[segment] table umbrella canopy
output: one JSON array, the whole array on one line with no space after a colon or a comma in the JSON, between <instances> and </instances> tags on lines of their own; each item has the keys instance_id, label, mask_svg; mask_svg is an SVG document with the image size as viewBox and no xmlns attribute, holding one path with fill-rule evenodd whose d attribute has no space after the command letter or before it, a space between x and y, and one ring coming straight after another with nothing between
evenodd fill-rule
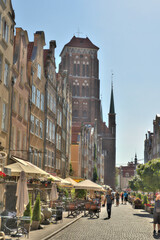
<instances>
[{"instance_id":1,"label":"table umbrella canopy","mask_svg":"<svg viewBox=\"0 0 160 240\"><path fill-rule=\"evenodd\" d=\"M48 174L48 178L53 180L55 182L61 182L61 180L57 177L50 174Z\"/></svg>"},{"instance_id":2,"label":"table umbrella canopy","mask_svg":"<svg viewBox=\"0 0 160 240\"><path fill-rule=\"evenodd\" d=\"M77 182L72 179L73 178L68 177L68 178L63 179L71 183L73 186L77 185Z\"/></svg>"},{"instance_id":3,"label":"table umbrella canopy","mask_svg":"<svg viewBox=\"0 0 160 240\"><path fill-rule=\"evenodd\" d=\"M11 164L4 167L5 168L10 169L11 171L11 176L20 176L21 171L24 171L27 177L36 177L47 176L45 177L49 176L49 174L43 170L39 168L33 164L27 161L20 159L16 157L12 157L12 160L16 161L16 163Z\"/></svg>"},{"instance_id":4,"label":"table umbrella canopy","mask_svg":"<svg viewBox=\"0 0 160 240\"><path fill-rule=\"evenodd\" d=\"M78 183L75 185L75 189L81 189L90 190L99 191L103 191L103 190L102 186L99 185L95 183L90 180L87 179L87 180L82 181Z\"/></svg>"},{"instance_id":5,"label":"table umbrella canopy","mask_svg":"<svg viewBox=\"0 0 160 240\"><path fill-rule=\"evenodd\" d=\"M17 199L16 204L17 216L19 217L23 216L25 210L27 205L29 202L28 190L27 185L27 179L24 171L21 171L19 180L18 180L16 193Z\"/></svg>"},{"instance_id":6,"label":"table umbrella canopy","mask_svg":"<svg viewBox=\"0 0 160 240\"><path fill-rule=\"evenodd\" d=\"M57 177L60 181L60 183L59 184L64 187L73 187L73 184L70 182L57 176Z\"/></svg>"},{"instance_id":7,"label":"table umbrella canopy","mask_svg":"<svg viewBox=\"0 0 160 240\"><path fill-rule=\"evenodd\" d=\"M57 200L58 198L57 188L55 183L53 183L52 186L50 194L50 200L53 201Z\"/></svg>"}]
</instances>

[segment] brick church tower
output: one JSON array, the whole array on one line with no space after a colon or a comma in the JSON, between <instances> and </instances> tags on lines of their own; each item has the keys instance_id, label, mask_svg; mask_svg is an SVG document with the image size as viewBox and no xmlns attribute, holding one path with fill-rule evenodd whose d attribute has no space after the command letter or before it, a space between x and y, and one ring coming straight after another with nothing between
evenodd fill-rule
<instances>
[{"instance_id":1,"label":"brick church tower","mask_svg":"<svg viewBox=\"0 0 160 240\"><path fill-rule=\"evenodd\" d=\"M63 47L61 54L61 62L59 66L59 71L67 70L69 83L72 90L72 137L74 134L74 140L76 134L81 131L82 124L89 124L94 126L95 122L95 119L97 119L97 132L99 137L102 138L103 145L104 159L104 182L114 188L115 170L115 115L114 108L113 87L111 93L111 98L109 118L109 126L108 128L102 119L101 101L99 97L100 95L99 65L99 61L97 56L99 48L92 43L88 37L84 38L74 37Z\"/></svg>"},{"instance_id":2,"label":"brick church tower","mask_svg":"<svg viewBox=\"0 0 160 240\"><path fill-rule=\"evenodd\" d=\"M94 124L95 121L98 117L100 113L99 84L100 86L99 75L99 62L97 56L97 52L99 48L92 43L88 38L78 38L74 36L69 43L65 45L60 55L61 56L60 71L64 69L68 71L69 81L70 85L72 89L72 120L73 124L81 122L86 123L90 123Z\"/></svg>"}]
</instances>

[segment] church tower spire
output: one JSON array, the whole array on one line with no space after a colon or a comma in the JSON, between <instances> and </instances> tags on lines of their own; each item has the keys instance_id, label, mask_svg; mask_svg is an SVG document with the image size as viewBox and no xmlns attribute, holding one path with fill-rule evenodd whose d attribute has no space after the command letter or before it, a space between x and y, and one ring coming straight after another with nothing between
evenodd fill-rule
<instances>
[{"instance_id":1,"label":"church tower spire","mask_svg":"<svg viewBox=\"0 0 160 240\"><path fill-rule=\"evenodd\" d=\"M112 80L111 93L110 105L110 109L109 114L115 114L114 100L113 87L113 82Z\"/></svg>"}]
</instances>

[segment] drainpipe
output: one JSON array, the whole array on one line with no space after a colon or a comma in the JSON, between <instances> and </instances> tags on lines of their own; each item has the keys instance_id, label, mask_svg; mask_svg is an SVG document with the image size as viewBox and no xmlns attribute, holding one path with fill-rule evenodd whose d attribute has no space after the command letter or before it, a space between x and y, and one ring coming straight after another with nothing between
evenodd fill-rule
<instances>
[{"instance_id":1,"label":"drainpipe","mask_svg":"<svg viewBox=\"0 0 160 240\"><path fill-rule=\"evenodd\" d=\"M9 149L7 163L8 165L10 162L10 155L11 141L12 126L12 115L13 101L13 91L14 81L14 77L12 77L11 82L11 102L10 107L11 105L10 118L10 122L9 137Z\"/></svg>"}]
</instances>

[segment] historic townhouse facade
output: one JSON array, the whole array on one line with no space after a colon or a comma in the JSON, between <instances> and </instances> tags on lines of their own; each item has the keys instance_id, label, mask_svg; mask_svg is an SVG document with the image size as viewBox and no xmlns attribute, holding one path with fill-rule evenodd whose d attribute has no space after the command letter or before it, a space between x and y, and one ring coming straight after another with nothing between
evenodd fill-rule
<instances>
[{"instance_id":1,"label":"historic townhouse facade","mask_svg":"<svg viewBox=\"0 0 160 240\"><path fill-rule=\"evenodd\" d=\"M144 163L148 162L148 161L153 159L160 158L160 115L158 114L157 113L155 120L153 120L153 132L152 132L148 130L148 133L146 134L146 138L144 142Z\"/></svg>"},{"instance_id":2,"label":"historic townhouse facade","mask_svg":"<svg viewBox=\"0 0 160 240\"><path fill-rule=\"evenodd\" d=\"M56 168L56 132L55 134L56 128L56 118L57 106L56 101L57 97L56 88L56 71L55 58L55 54L56 42L54 41L50 41L50 48L44 50L44 66L46 79L45 104L45 127L44 125L45 130L44 139L45 139L44 144L44 151L45 153L44 158L45 156L44 164L44 168L47 172L54 173Z\"/></svg>"},{"instance_id":3,"label":"historic townhouse facade","mask_svg":"<svg viewBox=\"0 0 160 240\"><path fill-rule=\"evenodd\" d=\"M44 103L45 91L46 80L44 72L43 55L43 48L45 45L45 39L44 32L40 31L37 31L34 35L34 42L29 42L28 47L28 76L30 88L30 124L29 128L30 132L29 139L29 158L32 163L40 167L41 168L43 168L44 164L44 135L45 113L45 107Z\"/></svg>"},{"instance_id":4,"label":"historic townhouse facade","mask_svg":"<svg viewBox=\"0 0 160 240\"><path fill-rule=\"evenodd\" d=\"M56 117L57 115L56 122L56 172L59 176L64 166L64 158L62 161L62 120L63 106L62 95L63 91L62 87L63 79L61 75L62 74L57 73L56 75L57 87L57 108Z\"/></svg>"},{"instance_id":5,"label":"historic townhouse facade","mask_svg":"<svg viewBox=\"0 0 160 240\"><path fill-rule=\"evenodd\" d=\"M14 35L15 15L12 7L11 0L1 0L0 3L0 57L0 117L0 141L1 145L4 149L4 150L8 155L9 151L9 138L11 129L10 128L10 119L11 121L10 115L11 93L11 87L13 79L12 77L13 55ZM9 156L8 158L8 163L9 161Z\"/></svg>"},{"instance_id":6,"label":"historic townhouse facade","mask_svg":"<svg viewBox=\"0 0 160 240\"><path fill-rule=\"evenodd\" d=\"M29 125L29 112L28 114L29 106L29 92L30 92L28 80L27 75L27 56L28 40L28 36L27 32L20 28L16 28L16 33L14 41L13 73L14 79L14 84L12 85L11 98L11 106L10 106L12 118L10 124L12 131L11 129L10 145L9 143L10 149L10 155L12 155L23 158L24 159L28 159L29 156L28 153Z\"/></svg>"}]
</instances>

